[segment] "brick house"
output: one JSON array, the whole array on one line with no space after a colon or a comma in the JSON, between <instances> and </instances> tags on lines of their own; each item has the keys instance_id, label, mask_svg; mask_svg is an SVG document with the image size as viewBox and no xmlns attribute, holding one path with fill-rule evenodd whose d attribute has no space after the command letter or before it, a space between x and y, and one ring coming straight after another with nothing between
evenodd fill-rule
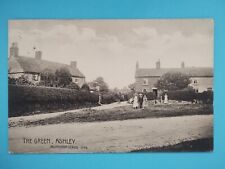
<instances>
[{"instance_id":1,"label":"brick house","mask_svg":"<svg viewBox=\"0 0 225 169\"><path fill-rule=\"evenodd\" d=\"M145 91L145 90L149 92L155 90L156 90L155 84L162 75L169 72L178 72L186 74L190 76L191 82L190 86L191 86L198 92L202 92L208 90L212 90L213 86L213 69L210 67L185 67L184 63L183 61L180 68L161 68L160 64L160 60L156 62L156 67L154 68L140 68L138 62L136 64L135 78L135 82L134 84L135 90L140 92Z\"/></svg>"}]
</instances>

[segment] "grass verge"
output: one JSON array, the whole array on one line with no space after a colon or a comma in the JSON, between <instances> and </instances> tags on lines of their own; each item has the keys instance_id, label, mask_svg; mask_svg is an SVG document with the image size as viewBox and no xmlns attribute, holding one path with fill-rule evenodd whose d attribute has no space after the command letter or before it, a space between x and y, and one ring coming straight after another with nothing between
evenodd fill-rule
<instances>
[{"instance_id":1,"label":"grass verge","mask_svg":"<svg viewBox=\"0 0 225 169\"><path fill-rule=\"evenodd\" d=\"M90 108L88 109L83 109L77 112L67 112L63 114L53 117L51 117L39 120L21 120L15 123L9 123L9 127L22 126L35 126L53 124L65 123L88 122L93 122L121 120L135 119L146 118L151 118L172 117L177 116L198 115L202 115L213 114L213 105L209 104L176 104L166 105L150 105L146 108L144 110L140 109L133 109L131 105L114 108L110 109L102 110L95 110Z\"/></svg>"}]
</instances>

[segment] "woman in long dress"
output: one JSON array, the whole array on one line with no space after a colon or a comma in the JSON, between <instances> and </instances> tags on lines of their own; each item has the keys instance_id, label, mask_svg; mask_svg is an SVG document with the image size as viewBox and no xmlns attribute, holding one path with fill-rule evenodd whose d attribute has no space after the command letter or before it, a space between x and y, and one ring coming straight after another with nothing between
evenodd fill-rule
<instances>
[{"instance_id":1,"label":"woman in long dress","mask_svg":"<svg viewBox=\"0 0 225 169\"><path fill-rule=\"evenodd\" d=\"M164 104L167 104L168 102L168 97L167 92L164 96Z\"/></svg>"},{"instance_id":2,"label":"woman in long dress","mask_svg":"<svg viewBox=\"0 0 225 169\"><path fill-rule=\"evenodd\" d=\"M147 96L145 94L143 97L143 109L148 106Z\"/></svg>"},{"instance_id":3,"label":"woman in long dress","mask_svg":"<svg viewBox=\"0 0 225 169\"><path fill-rule=\"evenodd\" d=\"M133 104L133 108L136 109L138 108L138 95L136 94L134 95Z\"/></svg>"}]
</instances>

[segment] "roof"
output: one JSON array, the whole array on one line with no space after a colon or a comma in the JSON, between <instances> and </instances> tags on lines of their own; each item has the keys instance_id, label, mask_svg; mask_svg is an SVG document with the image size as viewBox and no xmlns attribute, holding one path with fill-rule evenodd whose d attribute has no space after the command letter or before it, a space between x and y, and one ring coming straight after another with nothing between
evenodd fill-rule
<instances>
[{"instance_id":1,"label":"roof","mask_svg":"<svg viewBox=\"0 0 225 169\"><path fill-rule=\"evenodd\" d=\"M39 59L29 57L19 56L17 57L13 57L9 58L9 73L29 72L32 73L40 73L44 71L45 69L49 69L53 71L54 72L58 69L63 68L67 68L70 72L72 76L79 77L85 77L80 71L78 68L70 66L70 65L58 63L50 61Z\"/></svg>"},{"instance_id":2,"label":"roof","mask_svg":"<svg viewBox=\"0 0 225 169\"><path fill-rule=\"evenodd\" d=\"M160 69L153 68L149 69L143 68L138 68L136 71L135 77L159 77L166 73L171 72L178 72L186 74L192 77L213 77L213 68L209 67L189 67L185 68L158 68Z\"/></svg>"}]
</instances>

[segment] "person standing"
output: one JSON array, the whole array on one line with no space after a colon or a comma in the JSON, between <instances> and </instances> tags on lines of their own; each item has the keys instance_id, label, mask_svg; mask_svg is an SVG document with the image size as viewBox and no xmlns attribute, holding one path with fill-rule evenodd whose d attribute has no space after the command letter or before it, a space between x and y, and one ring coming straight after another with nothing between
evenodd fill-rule
<instances>
[{"instance_id":1,"label":"person standing","mask_svg":"<svg viewBox=\"0 0 225 169\"><path fill-rule=\"evenodd\" d=\"M167 93L165 93L164 98L164 103L167 104L168 102L168 97Z\"/></svg>"},{"instance_id":2,"label":"person standing","mask_svg":"<svg viewBox=\"0 0 225 169\"><path fill-rule=\"evenodd\" d=\"M133 108L136 109L138 108L138 96L135 92L133 102Z\"/></svg>"},{"instance_id":3,"label":"person standing","mask_svg":"<svg viewBox=\"0 0 225 169\"><path fill-rule=\"evenodd\" d=\"M101 105L103 104L101 103L102 101L102 97L100 93L99 92L98 100L98 104Z\"/></svg>"},{"instance_id":4,"label":"person standing","mask_svg":"<svg viewBox=\"0 0 225 169\"><path fill-rule=\"evenodd\" d=\"M140 93L138 98L139 108L143 108L143 95L144 94Z\"/></svg>"},{"instance_id":5,"label":"person standing","mask_svg":"<svg viewBox=\"0 0 225 169\"><path fill-rule=\"evenodd\" d=\"M143 97L143 108L141 109L143 109L148 106L148 102L147 97L145 94Z\"/></svg>"}]
</instances>

